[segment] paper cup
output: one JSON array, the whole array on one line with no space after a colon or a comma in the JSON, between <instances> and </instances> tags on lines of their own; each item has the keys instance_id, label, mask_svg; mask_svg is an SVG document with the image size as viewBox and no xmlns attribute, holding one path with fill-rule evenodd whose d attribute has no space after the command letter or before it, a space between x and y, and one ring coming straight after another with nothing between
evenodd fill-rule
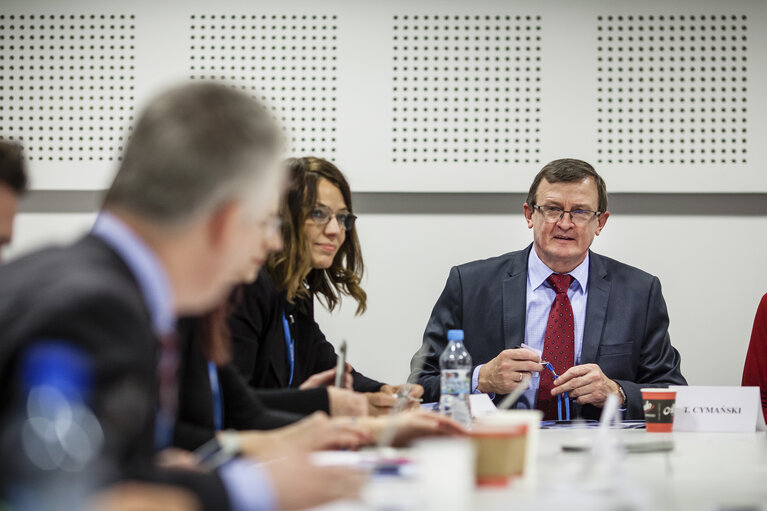
<instances>
[{"instance_id":1,"label":"paper cup","mask_svg":"<svg viewBox=\"0 0 767 511\"><path fill-rule=\"evenodd\" d=\"M512 409L514 410L499 410L494 413L488 414L477 419L476 424L481 426L486 425L508 424L510 425L519 424L523 424L527 426L524 473L521 481L515 481L516 486L520 484L530 487L534 487L537 480L537 464L538 442L540 430L540 426L543 416L543 412L539 410Z\"/></svg>"},{"instance_id":2,"label":"paper cup","mask_svg":"<svg viewBox=\"0 0 767 511\"><path fill-rule=\"evenodd\" d=\"M674 407L676 396L676 391L667 389L657 388L647 388L641 389L643 401L643 405L646 427L647 432L671 432L673 428Z\"/></svg>"},{"instance_id":3,"label":"paper cup","mask_svg":"<svg viewBox=\"0 0 767 511\"><path fill-rule=\"evenodd\" d=\"M506 486L511 479L521 477L524 473L526 454L526 445L528 426L524 424L498 423L493 424L479 423L474 425L471 435L476 451L476 468L475 472L477 484L481 486Z\"/></svg>"}]
</instances>

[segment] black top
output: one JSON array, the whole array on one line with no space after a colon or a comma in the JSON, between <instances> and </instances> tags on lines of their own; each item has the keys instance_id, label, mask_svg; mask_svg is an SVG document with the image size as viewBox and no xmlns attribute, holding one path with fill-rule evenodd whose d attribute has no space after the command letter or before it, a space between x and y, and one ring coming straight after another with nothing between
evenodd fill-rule
<instances>
[{"instance_id":1,"label":"black top","mask_svg":"<svg viewBox=\"0 0 767 511\"><path fill-rule=\"evenodd\" d=\"M254 283L244 286L241 300L230 317L229 324L232 333L233 351L233 362L251 386L257 388L284 388L289 386L290 368L283 324L283 311L288 319L295 344L295 361L294 376L291 387L297 387L312 375L336 366L337 356L331 343L327 341L314 319L312 299L297 300L294 304L287 303L286 292L277 290L271 276L263 269ZM362 392L377 392L383 384L353 370L353 389Z\"/></svg>"},{"instance_id":2,"label":"black top","mask_svg":"<svg viewBox=\"0 0 767 511\"><path fill-rule=\"evenodd\" d=\"M0 267L0 401L0 425L7 426L20 408L23 392L20 386L18 361L34 342L47 339L65 342L84 354L91 366L92 380L89 403L104 431L106 445L104 455L115 467L116 479L127 478L169 482L191 489L203 503L204 509L228 509L228 500L223 484L215 474L207 474L161 470L153 467L155 418L157 406L157 387L156 374L158 341L153 331L148 309L132 273L119 256L98 237L87 236L71 246L39 251ZM0 472L13 468L12 464L0 464ZM6 427L0 427L0 433L8 431ZM0 481L8 480L0 473Z\"/></svg>"},{"instance_id":3,"label":"black top","mask_svg":"<svg viewBox=\"0 0 767 511\"><path fill-rule=\"evenodd\" d=\"M179 392L178 415L174 435L174 445L190 450L196 449L214 436L214 410L208 363L203 353L199 336L200 330L196 327L198 319L188 318L179 321L179 343L182 349L179 371ZM223 428L240 430L265 429L272 429L292 423L303 417L303 413L292 413L267 407L254 390L249 388L239 373L230 363L218 368L217 372L222 396L223 414ZM291 402L291 395L298 391L276 391L285 395L283 400ZM327 394L325 389L316 389L314 399L322 402L321 394ZM273 401L279 401L279 396L274 396Z\"/></svg>"}]
</instances>

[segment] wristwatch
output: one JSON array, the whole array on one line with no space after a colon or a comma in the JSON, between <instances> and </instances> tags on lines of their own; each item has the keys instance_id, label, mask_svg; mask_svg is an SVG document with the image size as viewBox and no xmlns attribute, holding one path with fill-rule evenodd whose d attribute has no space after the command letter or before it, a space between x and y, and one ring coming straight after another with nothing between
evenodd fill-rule
<instances>
[{"instance_id":1,"label":"wristwatch","mask_svg":"<svg viewBox=\"0 0 767 511\"><path fill-rule=\"evenodd\" d=\"M623 403L621 406L625 408L627 405L627 398L626 394L624 390L620 384L616 384L618 385L618 392L623 401Z\"/></svg>"}]
</instances>

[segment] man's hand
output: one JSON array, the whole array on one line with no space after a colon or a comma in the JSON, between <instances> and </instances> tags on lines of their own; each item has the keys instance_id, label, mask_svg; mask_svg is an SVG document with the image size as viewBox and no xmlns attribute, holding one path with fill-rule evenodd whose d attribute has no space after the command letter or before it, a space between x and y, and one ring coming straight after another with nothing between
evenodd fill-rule
<instances>
[{"instance_id":1,"label":"man's hand","mask_svg":"<svg viewBox=\"0 0 767 511\"><path fill-rule=\"evenodd\" d=\"M327 387L329 403L329 409L331 417L356 416L363 416L368 414L368 401L365 395L354 391L331 386Z\"/></svg>"},{"instance_id":2,"label":"man's hand","mask_svg":"<svg viewBox=\"0 0 767 511\"><path fill-rule=\"evenodd\" d=\"M513 391L525 376L530 376L534 372L540 372L542 368L539 355L531 350L520 348L504 350L497 356L482 366L479 372L477 389L484 393L490 393L507 394Z\"/></svg>"},{"instance_id":3,"label":"man's hand","mask_svg":"<svg viewBox=\"0 0 767 511\"><path fill-rule=\"evenodd\" d=\"M318 373L311 376L298 387L303 390L323 386L330 386L334 384L335 381L336 371L335 367ZM343 387L350 390L352 389L353 379L351 374L352 366L347 363L345 367L344 383Z\"/></svg>"},{"instance_id":4,"label":"man's hand","mask_svg":"<svg viewBox=\"0 0 767 511\"><path fill-rule=\"evenodd\" d=\"M623 401L619 391L619 385L605 376L600 367L595 364L585 364L572 367L554 380L553 396L569 391L569 396L576 399L578 404L589 404L602 408L609 394L617 394L621 405Z\"/></svg>"}]
</instances>

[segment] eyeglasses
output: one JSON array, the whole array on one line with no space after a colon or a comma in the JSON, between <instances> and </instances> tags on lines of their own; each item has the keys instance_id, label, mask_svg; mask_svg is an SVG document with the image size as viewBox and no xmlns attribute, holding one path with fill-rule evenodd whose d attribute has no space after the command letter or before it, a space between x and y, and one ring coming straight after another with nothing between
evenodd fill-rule
<instances>
[{"instance_id":1,"label":"eyeglasses","mask_svg":"<svg viewBox=\"0 0 767 511\"><path fill-rule=\"evenodd\" d=\"M566 212L568 213L572 222L577 225L586 225L592 218L600 216L602 212L581 209L569 210L565 210L559 207L550 206L532 205L533 209L540 211L544 216L545 221L548 223L555 223L561 220Z\"/></svg>"},{"instance_id":2,"label":"eyeglasses","mask_svg":"<svg viewBox=\"0 0 767 511\"><path fill-rule=\"evenodd\" d=\"M334 213L329 207L319 204L314 207L310 214L310 219L318 226L323 227L329 223L331 219L335 216L339 228L345 231L350 231L353 227L357 217L353 214L349 212Z\"/></svg>"}]
</instances>

